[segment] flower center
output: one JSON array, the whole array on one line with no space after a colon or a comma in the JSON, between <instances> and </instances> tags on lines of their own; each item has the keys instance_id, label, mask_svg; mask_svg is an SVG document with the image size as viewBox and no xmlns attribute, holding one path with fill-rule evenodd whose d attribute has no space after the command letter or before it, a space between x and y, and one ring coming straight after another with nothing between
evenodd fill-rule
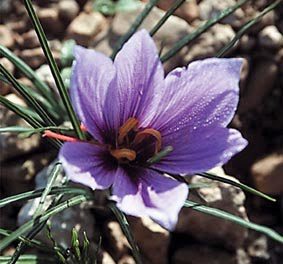
<instances>
[{"instance_id":1,"label":"flower center","mask_svg":"<svg viewBox=\"0 0 283 264\"><path fill-rule=\"evenodd\" d=\"M162 138L160 132L152 128L138 128L138 120L135 118L129 118L119 129L115 147L112 146L110 149L110 154L120 163L139 162L144 163L150 158L161 150L162 142Z\"/></svg>"}]
</instances>

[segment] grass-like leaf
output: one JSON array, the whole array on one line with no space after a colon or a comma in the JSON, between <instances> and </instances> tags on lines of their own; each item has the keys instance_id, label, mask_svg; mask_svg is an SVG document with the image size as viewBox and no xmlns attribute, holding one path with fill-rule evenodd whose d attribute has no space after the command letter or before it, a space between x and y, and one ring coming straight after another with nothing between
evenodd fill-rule
<instances>
[{"instance_id":1,"label":"grass-like leaf","mask_svg":"<svg viewBox=\"0 0 283 264\"><path fill-rule=\"evenodd\" d=\"M22 118L28 123L35 128L38 128L43 126L41 123L32 116L29 115L27 111L25 111L23 107L20 107L11 102L3 96L0 95L0 103L10 110L15 113L20 117ZM59 149L61 145L61 142L57 140L47 138L55 148Z\"/></svg>"},{"instance_id":2,"label":"grass-like leaf","mask_svg":"<svg viewBox=\"0 0 283 264\"><path fill-rule=\"evenodd\" d=\"M12 203L37 198L41 196L45 189L46 188L41 188L43 189L39 189L22 193L11 196L5 198L0 200L0 208ZM75 194L80 195L78 194L85 195L90 195L90 191L81 188L69 187L52 187L48 195L52 195L65 194L63 195L71 194Z\"/></svg>"},{"instance_id":3,"label":"grass-like leaf","mask_svg":"<svg viewBox=\"0 0 283 264\"><path fill-rule=\"evenodd\" d=\"M46 83L42 81L36 73L36 72L31 69L28 65L17 56L13 54L10 50L5 47L1 45L0 46L0 55L7 58L9 60L29 79L35 86L44 98L46 98L50 104L52 104L55 109L58 105L56 102L55 98L53 98L52 93L50 89Z\"/></svg>"},{"instance_id":4,"label":"grass-like leaf","mask_svg":"<svg viewBox=\"0 0 283 264\"><path fill-rule=\"evenodd\" d=\"M22 236L31 230L34 226L39 224L47 220L52 216L59 213L68 208L79 204L85 201L87 201L88 198L84 195L78 195L63 202L55 206L48 210L41 216L36 219L33 219L27 222L10 234L10 236L3 239L0 243L0 251L1 251L11 244L13 241L17 240L19 236Z\"/></svg>"},{"instance_id":5,"label":"grass-like leaf","mask_svg":"<svg viewBox=\"0 0 283 264\"><path fill-rule=\"evenodd\" d=\"M283 244L283 236L271 229L267 227L256 224L245 220L239 217L219 209L213 208L191 201L187 200L184 205L184 206L200 212L220 218L225 220L230 221L244 227L261 233L264 234L274 240Z\"/></svg>"},{"instance_id":6,"label":"grass-like leaf","mask_svg":"<svg viewBox=\"0 0 283 264\"><path fill-rule=\"evenodd\" d=\"M168 10L164 15L157 23L150 32L150 35L153 36L159 29L167 20L186 0L176 0L173 5Z\"/></svg>"},{"instance_id":7,"label":"grass-like leaf","mask_svg":"<svg viewBox=\"0 0 283 264\"><path fill-rule=\"evenodd\" d=\"M18 259L17 264L54 264L58 263L55 258L43 256L31 255L25 254L27 255L23 255ZM0 256L0 264L8 264L11 259L11 257L7 256Z\"/></svg>"},{"instance_id":8,"label":"grass-like leaf","mask_svg":"<svg viewBox=\"0 0 283 264\"><path fill-rule=\"evenodd\" d=\"M128 41L133 34L135 33L138 28L142 23L147 16L156 4L159 1L157 0L150 0L146 5L142 12L140 13L132 24L130 28L127 33L122 36L118 41L111 56L112 59L114 60L114 59L126 41Z\"/></svg>"},{"instance_id":9,"label":"grass-like leaf","mask_svg":"<svg viewBox=\"0 0 283 264\"><path fill-rule=\"evenodd\" d=\"M73 108L67 91L65 87L62 79L57 65L52 54L48 44L47 39L41 25L39 20L32 5L31 0L23 0L27 11L32 22L40 42L41 46L46 58L49 65L60 95L66 109L71 122L76 133L79 139L84 139L85 137L83 133L80 128L80 124L76 116Z\"/></svg>"},{"instance_id":10,"label":"grass-like leaf","mask_svg":"<svg viewBox=\"0 0 283 264\"><path fill-rule=\"evenodd\" d=\"M175 55L177 53L185 46L202 34L204 32L217 23L234 12L236 10L244 4L250 0L240 0L233 6L229 7L221 12L220 14L211 19L207 21L201 26L197 29L191 33L185 36L180 40L166 53L161 57L161 62L165 62Z\"/></svg>"},{"instance_id":11,"label":"grass-like leaf","mask_svg":"<svg viewBox=\"0 0 283 264\"><path fill-rule=\"evenodd\" d=\"M123 232L127 238L128 241L132 248L133 255L137 264L142 264L142 262L140 254L139 249L135 241L132 233L130 229L129 224L124 214L119 210L115 204L116 203L109 203L109 206L112 211L115 215L123 231Z\"/></svg>"},{"instance_id":12,"label":"grass-like leaf","mask_svg":"<svg viewBox=\"0 0 283 264\"><path fill-rule=\"evenodd\" d=\"M273 198L255 189L244 184L227 178L215 175L216 174L207 173L198 173L196 174L209 179L218 181L232 185L250 193L258 196L273 202L276 202L276 199Z\"/></svg>"},{"instance_id":13,"label":"grass-like leaf","mask_svg":"<svg viewBox=\"0 0 283 264\"><path fill-rule=\"evenodd\" d=\"M282 3L282 0L278 0L271 4L267 7L255 17L247 22L244 26L242 26L240 30L236 33L235 37L225 46L220 50L216 56L217 57L223 57L226 53L226 52L230 50L241 37L254 25L260 21L263 16L269 12L274 9L281 3Z\"/></svg>"},{"instance_id":14,"label":"grass-like leaf","mask_svg":"<svg viewBox=\"0 0 283 264\"><path fill-rule=\"evenodd\" d=\"M56 180L56 179L61 171L61 163L57 162L54 166L48 178L48 181L44 190L40 198L39 204L33 216L34 219L40 215L41 215L43 211L42 209L46 198L51 191L51 189L53 186Z\"/></svg>"},{"instance_id":15,"label":"grass-like leaf","mask_svg":"<svg viewBox=\"0 0 283 264\"><path fill-rule=\"evenodd\" d=\"M0 64L0 71L5 77L13 86L23 97L26 101L37 113L47 125L57 125L53 121L49 116L47 112L35 99L26 88L19 83L3 66L4 65Z\"/></svg>"}]
</instances>

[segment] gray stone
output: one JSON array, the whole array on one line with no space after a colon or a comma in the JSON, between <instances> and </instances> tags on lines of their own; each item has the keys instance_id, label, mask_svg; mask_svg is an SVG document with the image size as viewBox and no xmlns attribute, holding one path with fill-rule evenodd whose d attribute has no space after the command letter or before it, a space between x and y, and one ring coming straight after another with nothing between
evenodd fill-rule
<instances>
[{"instance_id":1,"label":"gray stone","mask_svg":"<svg viewBox=\"0 0 283 264\"><path fill-rule=\"evenodd\" d=\"M247 230L244 228L229 221L215 217L187 208L183 208L180 213L178 222L175 232L182 233L190 235L196 239L214 245L219 245L224 246L228 249L232 249L234 250L242 246L247 236ZM197 192L198 196L190 195L190 199L197 202L206 204L207 206L217 208L242 218L247 219L246 211L244 206L245 194L240 190L232 186L221 182L217 182L198 176L194 176L190 179L192 184L197 184L202 183L211 184L211 186L198 189ZM237 181L234 177L229 176L225 174L222 168L216 168L211 171L217 175Z\"/></svg>"},{"instance_id":2,"label":"gray stone","mask_svg":"<svg viewBox=\"0 0 283 264\"><path fill-rule=\"evenodd\" d=\"M78 15L79 11L79 7L78 3L74 0L63 0L61 1L60 1L58 6L59 12L59 17L64 21L68 23L71 21Z\"/></svg>"},{"instance_id":3,"label":"gray stone","mask_svg":"<svg viewBox=\"0 0 283 264\"><path fill-rule=\"evenodd\" d=\"M12 32L9 28L4 25L0 25L0 45L5 46L7 48L13 48L13 47L15 43L14 37Z\"/></svg>"},{"instance_id":4,"label":"gray stone","mask_svg":"<svg viewBox=\"0 0 283 264\"><path fill-rule=\"evenodd\" d=\"M282 33L280 33L276 26L273 25L265 27L262 31L261 30L258 36L259 43L262 47L267 48L276 49L283 46L283 37Z\"/></svg>"}]
</instances>

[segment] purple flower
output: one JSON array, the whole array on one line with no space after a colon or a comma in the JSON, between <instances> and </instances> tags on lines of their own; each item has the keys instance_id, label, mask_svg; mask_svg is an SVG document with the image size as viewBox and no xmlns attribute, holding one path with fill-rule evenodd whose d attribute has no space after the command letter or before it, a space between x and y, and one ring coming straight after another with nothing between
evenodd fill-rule
<instances>
[{"instance_id":1,"label":"purple flower","mask_svg":"<svg viewBox=\"0 0 283 264\"><path fill-rule=\"evenodd\" d=\"M246 146L247 142L238 131L226 127L233 117L238 101L238 87L241 59L208 59L191 63L187 68L177 68L164 77L164 72L154 42L145 30L141 30L132 37L118 54L114 62L100 53L80 47L74 48L75 60L71 82L71 96L74 107L81 120L93 138L84 142L69 142L64 144L59 155L69 180L81 183L95 189L112 188L112 199L116 201L119 208L127 214L137 216L148 216L171 231L176 225L178 214L188 195L188 186L171 177L162 175L159 171L177 174L189 174L206 171L216 166L222 165ZM164 150L169 149L161 159L153 164L149 162L152 158L162 154Z\"/></svg>"}]
</instances>

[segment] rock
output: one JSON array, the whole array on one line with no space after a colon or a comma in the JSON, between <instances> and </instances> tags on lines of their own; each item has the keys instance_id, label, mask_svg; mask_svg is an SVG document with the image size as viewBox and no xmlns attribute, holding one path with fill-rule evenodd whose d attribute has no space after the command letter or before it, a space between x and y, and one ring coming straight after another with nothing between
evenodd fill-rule
<instances>
[{"instance_id":1,"label":"rock","mask_svg":"<svg viewBox=\"0 0 283 264\"><path fill-rule=\"evenodd\" d=\"M242 56L239 56L243 58L243 62L240 77L240 94L242 95L245 91L246 86L250 70L250 58Z\"/></svg>"},{"instance_id":2,"label":"rock","mask_svg":"<svg viewBox=\"0 0 283 264\"><path fill-rule=\"evenodd\" d=\"M237 254L226 251L221 248L214 247L210 247L206 245L198 244L191 244L193 245L188 245L182 248L177 250L174 254L172 264L225 264L248 264L251 262L244 262L238 258Z\"/></svg>"},{"instance_id":3,"label":"rock","mask_svg":"<svg viewBox=\"0 0 283 264\"><path fill-rule=\"evenodd\" d=\"M199 5L200 13L200 18L203 20L208 20L216 16L225 9L234 5L235 5L237 1L233 0L224 0L220 1L206 0L202 0ZM222 23L231 25L232 27L239 28L242 24L244 21L245 17L245 13L243 12L242 8L238 8L237 10L227 17L220 22Z\"/></svg>"},{"instance_id":4,"label":"rock","mask_svg":"<svg viewBox=\"0 0 283 264\"><path fill-rule=\"evenodd\" d=\"M59 13L58 8L53 7L49 7L47 8L40 8L38 11L38 16L43 27L44 31L52 35L59 35L64 31L64 27L62 23L59 18Z\"/></svg>"},{"instance_id":5,"label":"rock","mask_svg":"<svg viewBox=\"0 0 283 264\"><path fill-rule=\"evenodd\" d=\"M21 155L30 153L34 151L39 148L40 142L40 137L37 133L28 138L20 139L16 134L6 133L0 133L0 148L1 150L0 161L2 161L10 159L21 156ZM9 126L26 126L24 127L30 126L26 122L17 115L2 106L1 105L0 118L0 122L2 127ZM22 99L12 93L4 97L7 99L16 104L24 106L25 104Z\"/></svg>"},{"instance_id":6,"label":"rock","mask_svg":"<svg viewBox=\"0 0 283 264\"><path fill-rule=\"evenodd\" d=\"M115 262L111 257L109 253L105 251L103 251L102 254L102 259L101 263L104 264L115 264Z\"/></svg>"},{"instance_id":7,"label":"rock","mask_svg":"<svg viewBox=\"0 0 283 264\"><path fill-rule=\"evenodd\" d=\"M136 263L133 257L129 256L123 256L118 262L118 264L134 264Z\"/></svg>"},{"instance_id":8,"label":"rock","mask_svg":"<svg viewBox=\"0 0 283 264\"><path fill-rule=\"evenodd\" d=\"M276 26L273 25L265 27L261 32L260 30L258 37L259 43L263 48L278 49L278 48L283 46L283 37L282 33L280 33Z\"/></svg>"},{"instance_id":9,"label":"rock","mask_svg":"<svg viewBox=\"0 0 283 264\"><path fill-rule=\"evenodd\" d=\"M12 9L13 6L12 5L13 0L1 0L0 3L0 16L8 14Z\"/></svg>"},{"instance_id":10,"label":"rock","mask_svg":"<svg viewBox=\"0 0 283 264\"><path fill-rule=\"evenodd\" d=\"M276 77L278 73L278 67L276 63L272 60L264 59L264 58L254 63L253 71L250 73L250 77L247 86L246 91L241 100L237 112L241 114L252 110L259 106L267 95L268 95L273 88L276 81Z\"/></svg>"},{"instance_id":11,"label":"rock","mask_svg":"<svg viewBox=\"0 0 283 264\"><path fill-rule=\"evenodd\" d=\"M163 264L167 263L168 246L170 241L169 232L150 219L146 217L140 218L129 217L129 223L135 239L145 260L144 263L157 264Z\"/></svg>"},{"instance_id":12,"label":"rock","mask_svg":"<svg viewBox=\"0 0 283 264\"><path fill-rule=\"evenodd\" d=\"M15 42L12 31L8 30L10 29L4 25L0 25L0 45L2 45L9 49L13 48Z\"/></svg>"},{"instance_id":13,"label":"rock","mask_svg":"<svg viewBox=\"0 0 283 264\"><path fill-rule=\"evenodd\" d=\"M50 65L44 64L43 63L36 71L36 72L42 81L46 82L50 88L51 87L54 91L57 91L56 84L55 82L49 66Z\"/></svg>"},{"instance_id":14,"label":"rock","mask_svg":"<svg viewBox=\"0 0 283 264\"><path fill-rule=\"evenodd\" d=\"M107 223L107 224L104 232L109 244L111 254L113 258L117 261L120 259L129 252L129 245L127 239L123 233L120 227L119 223L118 223L114 221L111 221Z\"/></svg>"},{"instance_id":15,"label":"rock","mask_svg":"<svg viewBox=\"0 0 283 264\"><path fill-rule=\"evenodd\" d=\"M236 249L242 246L247 235L247 230L231 222L219 218L204 214L188 208L183 208L180 213L178 223L175 231L183 234L187 234L200 241L205 241L210 244L224 246L228 249ZM207 206L220 209L242 218L247 219L247 217L244 205L245 196L242 191L230 185L214 181L198 176L193 176L190 183L195 184L204 183L213 185L201 188L197 190L198 195L201 199L191 195L190 199L194 201L202 203L204 202ZM237 181L234 177L226 176L222 168L215 168L210 172L217 175Z\"/></svg>"},{"instance_id":16,"label":"rock","mask_svg":"<svg viewBox=\"0 0 283 264\"><path fill-rule=\"evenodd\" d=\"M39 47L37 48L31 49L27 49L20 52L19 57L28 64L31 68L36 69L46 62L46 60L43 52L41 48Z\"/></svg>"},{"instance_id":17,"label":"rock","mask_svg":"<svg viewBox=\"0 0 283 264\"><path fill-rule=\"evenodd\" d=\"M90 202L84 202L77 206L68 208L59 214L57 214L52 217L52 221L50 221L51 227L51 231L52 235L57 243L65 248L70 247L71 243L71 232L74 227L79 235L79 240L82 241L83 239L83 231L86 231L89 240L92 241L95 235L95 225L94 218L90 210L92 203ZM18 224L21 225L32 218L36 209L38 206L40 198L37 198L30 201L23 206L20 211L18 217ZM45 187L47 183L48 178L56 161L56 160L47 167L37 174L35 179L36 185L36 189ZM42 230L36 237L48 244L52 243L49 238L46 237L46 231ZM61 170L55 181L54 186L58 186L64 179L64 172ZM48 196L44 202L43 208L47 209L52 202L55 196Z\"/></svg>"},{"instance_id":18,"label":"rock","mask_svg":"<svg viewBox=\"0 0 283 264\"><path fill-rule=\"evenodd\" d=\"M110 30L104 32L104 36L100 36L96 43L92 45L95 49L104 53L107 55L110 55L119 38L126 33L138 14L144 9L144 3L138 9L130 12L118 12L115 16L112 22ZM162 47L162 54L166 53L178 40L189 33L193 29L184 20L175 16L171 16L166 22L153 37L159 51ZM144 28L148 30L148 31L152 29L155 24L161 19L165 12L158 8L154 8L143 22L140 28ZM179 53L164 64L165 70L167 72L173 69L177 66L184 65L184 56L187 52L189 48L184 47Z\"/></svg>"},{"instance_id":19,"label":"rock","mask_svg":"<svg viewBox=\"0 0 283 264\"><path fill-rule=\"evenodd\" d=\"M248 252L251 257L255 259L259 259L267 261L266 263L270 263L270 256L268 252L268 242L266 236L260 236L251 243L248 247Z\"/></svg>"},{"instance_id":20,"label":"rock","mask_svg":"<svg viewBox=\"0 0 283 264\"><path fill-rule=\"evenodd\" d=\"M190 1L186 1L178 8L174 14L182 18L188 22L191 22L199 17L199 8L197 4L196 0L192 0ZM175 1L173 0L162 0L158 2L158 7L166 11L173 5Z\"/></svg>"},{"instance_id":21,"label":"rock","mask_svg":"<svg viewBox=\"0 0 283 264\"><path fill-rule=\"evenodd\" d=\"M24 49L34 49L32 48L40 47L40 43L36 34L34 30L33 29L27 32L22 35L22 39L21 48Z\"/></svg>"},{"instance_id":22,"label":"rock","mask_svg":"<svg viewBox=\"0 0 283 264\"><path fill-rule=\"evenodd\" d=\"M4 57L5 58L0 58L0 64L4 66L5 69L9 71L13 76L15 68L14 66L8 59ZM0 95L4 96L11 92L11 85L7 83L0 81Z\"/></svg>"},{"instance_id":23,"label":"rock","mask_svg":"<svg viewBox=\"0 0 283 264\"><path fill-rule=\"evenodd\" d=\"M78 15L79 11L79 7L78 3L74 0L62 0L64 1L60 1L58 6L59 12L59 16L64 22L68 23L70 22Z\"/></svg>"},{"instance_id":24,"label":"rock","mask_svg":"<svg viewBox=\"0 0 283 264\"><path fill-rule=\"evenodd\" d=\"M188 52L185 57L186 64L194 60L199 59L203 59L208 57L212 57L223 47L231 41L231 39L235 36L235 32L230 25L215 24L217 25L214 26L208 31L202 34L197 40L192 43L194 44L189 45Z\"/></svg>"},{"instance_id":25,"label":"rock","mask_svg":"<svg viewBox=\"0 0 283 264\"><path fill-rule=\"evenodd\" d=\"M6 161L1 164L1 185L4 191L5 196L9 196L32 190L34 185L34 178L37 172L47 165L50 158L50 154L44 153L37 154L33 154L28 156L24 158L17 159L16 161ZM17 204L22 204L21 202Z\"/></svg>"},{"instance_id":26,"label":"rock","mask_svg":"<svg viewBox=\"0 0 283 264\"><path fill-rule=\"evenodd\" d=\"M283 194L283 183L282 179L283 171L283 151L278 153L274 153L262 158L255 162L251 168L251 174L256 187L258 189L263 192L274 195L278 195Z\"/></svg>"},{"instance_id":27,"label":"rock","mask_svg":"<svg viewBox=\"0 0 283 264\"><path fill-rule=\"evenodd\" d=\"M97 34L101 31L104 26L106 22L105 18L99 13L97 12L93 12L89 14L85 13L80 13L80 15L74 19L67 29L67 37L73 39L80 45L88 46Z\"/></svg>"},{"instance_id":28,"label":"rock","mask_svg":"<svg viewBox=\"0 0 283 264\"><path fill-rule=\"evenodd\" d=\"M239 46L242 51L247 52L251 51L255 46L256 44L256 40L253 36L246 34L242 36L239 41Z\"/></svg>"}]
</instances>

